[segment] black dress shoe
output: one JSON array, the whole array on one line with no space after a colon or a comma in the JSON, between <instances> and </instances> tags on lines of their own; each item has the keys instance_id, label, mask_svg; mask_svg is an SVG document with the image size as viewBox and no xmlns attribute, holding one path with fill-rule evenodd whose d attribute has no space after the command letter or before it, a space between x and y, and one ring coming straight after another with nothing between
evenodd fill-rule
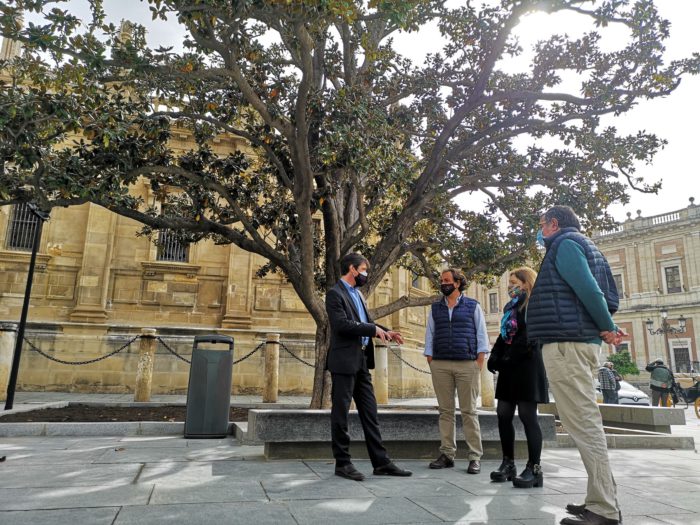
<instances>
[{"instance_id":1,"label":"black dress shoe","mask_svg":"<svg viewBox=\"0 0 700 525\"><path fill-rule=\"evenodd\" d=\"M374 475L383 475L392 476L407 477L412 475L412 472L407 470L402 469L397 466L392 462L387 464L373 469Z\"/></svg>"},{"instance_id":2,"label":"black dress shoe","mask_svg":"<svg viewBox=\"0 0 700 525\"><path fill-rule=\"evenodd\" d=\"M353 464L349 464L342 466L335 466L335 475L356 481L363 481L365 478L365 476L355 468Z\"/></svg>"},{"instance_id":3,"label":"black dress shoe","mask_svg":"<svg viewBox=\"0 0 700 525\"><path fill-rule=\"evenodd\" d=\"M441 454L437 459L429 464L429 469L437 469L450 468L454 467L454 460L448 457L444 454Z\"/></svg>"},{"instance_id":4,"label":"black dress shoe","mask_svg":"<svg viewBox=\"0 0 700 525\"><path fill-rule=\"evenodd\" d=\"M504 457L501 464L498 469L490 473L490 479L494 482L499 482L511 481L517 474L516 467L513 459L506 457Z\"/></svg>"},{"instance_id":5,"label":"black dress shoe","mask_svg":"<svg viewBox=\"0 0 700 525\"><path fill-rule=\"evenodd\" d=\"M560 522L561 525L618 525L620 522L616 519L605 518L605 517L592 512L588 510L584 510L580 516L563 518Z\"/></svg>"},{"instance_id":6,"label":"black dress shoe","mask_svg":"<svg viewBox=\"0 0 700 525\"><path fill-rule=\"evenodd\" d=\"M479 474L481 470L480 461L478 460L470 460L469 463L467 470L467 473L472 474Z\"/></svg>"}]
</instances>

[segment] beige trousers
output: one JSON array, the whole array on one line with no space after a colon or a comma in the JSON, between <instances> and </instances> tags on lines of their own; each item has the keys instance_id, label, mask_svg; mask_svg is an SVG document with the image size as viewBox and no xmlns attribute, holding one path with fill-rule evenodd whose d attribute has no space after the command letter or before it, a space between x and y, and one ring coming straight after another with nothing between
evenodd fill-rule
<instances>
[{"instance_id":1,"label":"beige trousers","mask_svg":"<svg viewBox=\"0 0 700 525\"><path fill-rule=\"evenodd\" d=\"M575 342L546 343L542 349L545 366L549 383L562 423L577 447L588 476L587 492L585 504L587 510L610 519L619 519L619 511L616 484L613 477L608 456L607 443L596 398L594 378L597 374L600 345Z\"/></svg>"},{"instance_id":2,"label":"beige trousers","mask_svg":"<svg viewBox=\"0 0 700 525\"><path fill-rule=\"evenodd\" d=\"M467 456L469 460L479 460L483 454L479 422L476 407L477 398L480 391L480 368L475 360L437 360L433 359L430 365L432 380L439 407L439 427L441 438L440 452L453 460L457 449L455 437L455 391L459 400L459 405L463 423L464 434L468 449Z\"/></svg>"}]
</instances>

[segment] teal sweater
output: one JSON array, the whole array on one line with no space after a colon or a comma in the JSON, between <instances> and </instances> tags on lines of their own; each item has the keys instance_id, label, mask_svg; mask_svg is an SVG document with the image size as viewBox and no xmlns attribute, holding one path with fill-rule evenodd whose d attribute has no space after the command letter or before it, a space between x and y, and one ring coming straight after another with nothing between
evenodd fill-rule
<instances>
[{"instance_id":1,"label":"teal sweater","mask_svg":"<svg viewBox=\"0 0 700 525\"><path fill-rule=\"evenodd\" d=\"M608 309L604 295L592 274L588 265L583 247L572 240L564 240L559 246L555 261L555 265L558 272L574 292L601 331L613 331L617 328ZM602 338L596 338L586 342L598 344L602 342Z\"/></svg>"}]
</instances>

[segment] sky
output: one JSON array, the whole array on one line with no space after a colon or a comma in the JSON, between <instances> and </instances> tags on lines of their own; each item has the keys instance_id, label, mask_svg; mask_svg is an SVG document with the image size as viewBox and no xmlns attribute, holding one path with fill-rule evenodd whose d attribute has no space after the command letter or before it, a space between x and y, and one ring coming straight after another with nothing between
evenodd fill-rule
<instances>
[{"instance_id":1,"label":"sky","mask_svg":"<svg viewBox=\"0 0 700 525\"><path fill-rule=\"evenodd\" d=\"M614 205L608 210L617 221L625 220L627 211L635 217L639 209L644 217L666 213L686 207L689 203L688 198L694 196L700 204L700 169L697 165L696 152L700 146L698 142L700 117L700 76L685 78L677 90L669 97L640 103L638 107L618 118L603 120L604 125L615 125L621 132L634 133L640 130L650 131L667 140L669 144L656 156L652 165L638 165L636 173L650 183L662 181L662 189L655 196L632 191L629 205ZM700 39L698 35L698 21L700 17L700 0L657 0L656 4L662 16L671 22L671 35L667 42L667 56L672 59L690 56L694 52L700 52ZM104 0L108 21L118 24L123 18L138 22L148 27L148 43L155 47L162 45L179 47L184 34L176 22L152 21L147 5L139 0ZM529 49L539 39L546 38L555 32L568 34L574 37L594 28L588 18L568 13L545 14L537 13L523 19L515 31L524 49ZM398 35L395 39L396 48L417 62L421 62L428 52L439 50L442 43L435 27L427 27L418 33ZM611 49L621 47L625 41L625 32L614 27L603 30L603 45ZM67 0L67 4L73 12L88 13L86 0ZM506 71L527 67L527 51L523 58L501 65Z\"/></svg>"}]
</instances>

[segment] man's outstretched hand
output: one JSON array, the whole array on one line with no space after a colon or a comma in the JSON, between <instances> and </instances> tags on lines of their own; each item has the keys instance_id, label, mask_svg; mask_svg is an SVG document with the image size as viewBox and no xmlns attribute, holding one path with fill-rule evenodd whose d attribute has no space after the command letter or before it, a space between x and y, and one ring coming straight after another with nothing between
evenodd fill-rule
<instances>
[{"instance_id":1,"label":"man's outstretched hand","mask_svg":"<svg viewBox=\"0 0 700 525\"><path fill-rule=\"evenodd\" d=\"M403 344L404 340L400 332L390 330L386 331L378 326L377 325L375 337L386 343L392 341L398 344Z\"/></svg>"},{"instance_id":2,"label":"man's outstretched hand","mask_svg":"<svg viewBox=\"0 0 700 525\"><path fill-rule=\"evenodd\" d=\"M394 331L389 331L388 333L392 341L398 344L403 344L404 340L400 332Z\"/></svg>"}]
</instances>

